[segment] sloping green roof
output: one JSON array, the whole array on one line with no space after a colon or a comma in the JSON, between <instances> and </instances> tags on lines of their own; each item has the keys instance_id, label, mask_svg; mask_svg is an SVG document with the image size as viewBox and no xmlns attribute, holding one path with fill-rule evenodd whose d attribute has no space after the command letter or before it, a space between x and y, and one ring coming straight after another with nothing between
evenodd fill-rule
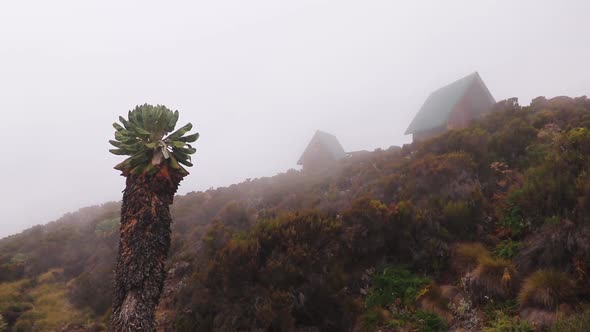
<instances>
[{"instance_id":1,"label":"sloping green roof","mask_svg":"<svg viewBox=\"0 0 590 332\"><path fill-rule=\"evenodd\" d=\"M313 153L312 150L318 147L321 147L322 151L331 155L334 160L338 160L344 157L346 154L344 150L338 140L334 135L318 130L317 130L303 153L300 158L297 164L302 165L305 159L306 155Z\"/></svg>"},{"instance_id":2,"label":"sloping green roof","mask_svg":"<svg viewBox=\"0 0 590 332\"><path fill-rule=\"evenodd\" d=\"M481 79L478 73L475 72L431 93L410 124L405 133L406 135L409 134L445 126L448 118L457 104L474 82L479 82L488 93L487 88ZM492 100L494 99L489 95Z\"/></svg>"}]
</instances>

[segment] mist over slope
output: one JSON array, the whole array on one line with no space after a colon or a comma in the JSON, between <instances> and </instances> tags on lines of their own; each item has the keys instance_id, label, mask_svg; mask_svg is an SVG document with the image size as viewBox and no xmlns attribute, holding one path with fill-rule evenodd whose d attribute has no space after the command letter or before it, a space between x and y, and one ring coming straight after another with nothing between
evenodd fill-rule
<instances>
[{"instance_id":1,"label":"mist over slope","mask_svg":"<svg viewBox=\"0 0 590 332\"><path fill-rule=\"evenodd\" d=\"M316 175L293 170L272 177L249 180L235 185L176 197L173 207L173 239L168 265L169 273L158 312L159 328L168 331L362 331L412 329L423 331L471 330L501 331L502 325L528 332L540 326L560 330L583 331L590 299L590 176L590 100L585 97L538 98L525 108L512 99L497 103L495 112L466 129L450 131L437 138L396 149L379 150L344 160L339 166ZM5 324L19 331L103 331L109 314L112 274L118 242L119 203L109 203L79 210L45 226L38 226L0 241L0 313Z\"/></svg>"}]
</instances>

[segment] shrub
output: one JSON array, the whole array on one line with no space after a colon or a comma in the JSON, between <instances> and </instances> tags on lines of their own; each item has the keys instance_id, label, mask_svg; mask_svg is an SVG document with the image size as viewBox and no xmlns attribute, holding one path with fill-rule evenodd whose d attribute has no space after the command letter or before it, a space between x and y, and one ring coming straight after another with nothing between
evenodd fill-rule
<instances>
[{"instance_id":1,"label":"shrub","mask_svg":"<svg viewBox=\"0 0 590 332\"><path fill-rule=\"evenodd\" d=\"M518 296L518 300L521 307L537 307L551 310L555 310L561 303L571 303L575 301L576 295L575 285L572 281L565 273L553 270L541 270L535 272L524 280L522 287Z\"/></svg>"},{"instance_id":2,"label":"shrub","mask_svg":"<svg viewBox=\"0 0 590 332\"><path fill-rule=\"evenodd\" d=\"M446 322L434 313L419 310L415 311L414 303L423 296L431 296L431 285L429 279L418 277L400 266L386 266L381 272L373 276L373 284L365 300L365 304L368 309L361 317L362 325L365 331L376 331L381 327L394 328L412 328L413 331L432 332L448 330Z\"/></svg>"},{"instance_id":3,"label":"shrub","mask_svg":"<svg viewBox=\"0 0 590 332\"><path fill-rule=\"evenodd\" d=\"M512 198L514 204L520 207L522 215L526 220L536 221L536 227L548 216L566 216L571 214L572 209L576 206L578 194L574 183L577 176L576 172L571 169L571 165L563 160L553 156L553 159L547 158L544 163L528 169L525 174L525 180L523 186L515 194Z\"/></svg>"},{"instance_id":4,"label":"shrub","mask_svg":"<svg viewBox=\"0 0 590 332\"><path fill-rule=\"evenodd\" d=\"M516 299L510 299L505 301L491 301L482 308L484 313L486 317L489 321L493 321L500 318L504 315L510 316L514 316L519 314L519 307L518 303Z\"/></svg>"},{"instance_id":5,"label":"shrub","mask_svg":"<svg viewBox=\"0 0 590 332\"><path fill-rule=\"evenodd\" d=\"M415 197L420 198L434 197L439 198L469 198L475 189L474 174L476 169L476 165L468 154L459 152L453 152L440 155L428 155L416 160L408 170L406 176L411 178L408 179L406 189L408 193Z\"/></svg>"},{"instance_id":6,"label":"shrub","mask_svg":"<svg viewBox=\"0 0 590 332\"><path fill-rule=\"evenodd\" d=\"M229 201L221 210L218 217L226 227L231 227L239 230L243 230L247 229L251 225L253 221L245 203L234 201Z\"/></svg>"},{"instance_id":7,"label":"shrub","mask_svg":"<svg viewBox=\"0 0 590 332\"><path fill-rule=\"evenodd\" d=\"M449 308L454 318L454 327L458 330L462 329L466 331L480 331L482 324L482 320L477 310L469 299L463 298L457 303L449 303Z\"/></svg>"},{"instance_id":8,"label":"shrub","mask_svg":"<svg viewBox=\"0 0 590 332\"><path fill-rule=\"evenodd\" d=\"M390 209L380 201L365 197L358 199L352 203L352 206L344 213L342 218L343 224L347 229L345 236L347 246L353 255L357 256L368 255L372 256L379 252L389 249L396 249L400 242L395 240L404 232L396 217Z\"/></svg>"},{"instance_id":9,"label":"shrub","mask_svg":"<svg viewBox=\"0 0 590 332\"><path fill-rule=\"evenodd\" d=\"M113 234L119 230L120 224L120 218L118 217L116 218L106 219L101 221L96 224L95 230L95 234L99 237L107 237Z\"/></svg>"},{"instance_id":10,"label":"shrub","mask_svg":"<svg viewBox=\"0 0 590 332\"><path fill-rule=\"evenodd\" d=\"M505 240L497 244L494 253L495 256L502 259L509 260L513 258L518 252L522 248L523 244L521 242L509 240Z\"/></svg>"},{"instance_id":11,"label":"shrub","mask_svg":"<svg viewBox=\"0 0 590 332\"><path fill-rule=\"evenodd\" d=\"M417 322L418 328L418 332L443 332L448 331L448 327L445 321L435 314L419 310L415 314L415 319Z\"/></svg>"},{"instance_id":12,"label":"shrub","mask_svg":"<svg viewBox=\"0 0 590 332\"><path fill-rule=\"evenodd\" d=\"M92 273L84 272L79 276L70 282L67 293L69 300L75 305L79 307L88 307L92 309L96 315L103 315L110 307L112 299L111 297L112 279L112 275L107 271L95 271Z\"/></svg>"},{"instance_id":13,"label":"shrub","mask_svg":"<svg viewBox=\"0 0 590 332\"><path fill-rule=\"evenodd\" d=\"M590 259L590 227L578 227L574 222L567 220L562 220L558 225L546 225L542 229L527 240L514 259L515 265L522 274L527 274L539 268L562 270L570 273L574 273L578 267L573 263L577 260L586 261Z\"/></svg>"},{"instance_id":14,"label":"shrub","mask_svg":"<svg viewBox=\"0 0 590 332\"><path fill-rule=\"evenodd\" d=\"M342 261L350 258L341 256L342 221L313 211L301 213L286 213L269 220L259 220L257 224L247 232L235 233L227 240L211 242L220 244L219 250L210 251L205 271L196 271L192 303L199 320L213 319L216 328L231 330L256 327L266 330L289 330L283 324L291 324L296 317L301 324L312 326L320 326L324 329L337 328L333 324L343 324L341 319L345 314L345 301L339 301L342 296L338 293L345 285L346 274L342 272ZM216 316L211 314L225 311L229 300L243 304L237 308L233 307L231 314Z\"/></svg>"},{"instance_id":15,"label":"shrub","mask_svg":"<svg viewBox=\"0 0 590 332\"><path fill-rule=\"evenodd\" d=\"M517 118L513 118L501 129L494 133L490 142L490 147L491 151L502 157L508 164L520 166L525 164L524 158L527 146L535 140L537 135L537 130L525 121L525 120Z\"/></svg>"},{"instance_id":16,"label":"shrub","mask_svg":"<svg viewBox=\"0 0 590 332\"><path fill-rule=\"evenodd\" d=\"M518 201L523 194L522 189L518 188L520 189L515 189L509 192L505 202L506 206L501 216L500 224L504 229L508 230L510 235L513 237L519 237L526 231L527 225L524 218L522 209L519 204Z\"/></svg>"},{"instance_id":17,"label":"shrub","mask_svg":"<svg viewBox=\"0 0 590 332\"><path fill-rule=\"evenodd\" d=\"M372 331L376 331L378 328L378 326L385 318L381 310L380 310L376 308L372 310L370 310L361 316L362 326L363 324L363 329L361 330L368 332Z\"/></svg>"},{"instance_id":18,"label":"shrub","mask_svg":"<svg viewBox=\"0 0 590 332\"><path fill-rule=\"evenodd\" d=\"M476 161L481 162L489 157L487 149L491 137L487 131L477 126L467 128L448 131L436 139L423 142L419 149L418 153L421 155L425 155L429 153L436 154L442 154L450 152L463 152L468 154Z\"/></svg>"},{"instance_id":19,"label":"shrub","mask_svg":"<svg viewBox=\"0 0 590 332\"><path fill-rule=\"evenodd\" d=\"M474 228L475 220L475 214L473 210L466 201L450 201L443 207L443 216L449 228L449 230L456 234L465 234L470 232Z\"/></svg>"},{"instance_id":20,"label":"shrub","mask_svg":"<svg viewBox=\"0 0 590 332\"><path fill-rule=\"evenodd\" d=\"M384 307L398 299L405 305L412 305L416 300L420 291L430 284L430 280L426 278L418 277L402 267L396 266L387 266L379 273L373 277L373 285L365 301L367 307L381 306Z\"/></svg>"}]
</instances>

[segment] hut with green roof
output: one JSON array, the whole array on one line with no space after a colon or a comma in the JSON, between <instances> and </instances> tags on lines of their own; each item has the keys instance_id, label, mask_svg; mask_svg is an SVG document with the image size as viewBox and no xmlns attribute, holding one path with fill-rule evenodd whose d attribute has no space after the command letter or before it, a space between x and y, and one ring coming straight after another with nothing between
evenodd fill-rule
<instances>
[{"instance_id":1,"label":"hut with green roof","mask_svg":"<svg viewBox=\"0 0 590 332\"><path fill-rule=\"evenodd\" d=\"M407 129L405 134L412 134L414 142L430 138L439 135L447 130L467 127L470 122L488 112L493 108L495 101L491 94L478 73L475 72L471 74L437 90L431 93L422 106Z\"/></svg>"}]
</instances>

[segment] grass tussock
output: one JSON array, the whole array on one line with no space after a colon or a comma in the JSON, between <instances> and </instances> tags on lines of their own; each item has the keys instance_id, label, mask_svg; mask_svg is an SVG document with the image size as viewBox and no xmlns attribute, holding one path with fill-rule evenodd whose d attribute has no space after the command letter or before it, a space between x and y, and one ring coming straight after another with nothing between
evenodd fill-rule
<instances>
[{"instance_id":1,"label":"grass tussock","mask_svg":"<svg viewBox=\"0 0 590 332\"><path fill-rule=\"evenodd\" d=\"M458 259L469 265L475 266L482 258L492 257L489 252L481 243L464 243L459 245L455 249L455 253Z\"/></svg>"},{"instance_id":2,"label":"grass tussock","mask_svg":"<svg viewBox=\"0 0 590 332\"><path fill-rule=\"evenodd\" d=\"M493 257L489 250L480 243L465 243L458 245L455 249L455 253L458 260L467 266L475 267L467 276L465 280L465 284L473 300L477 303L482 303L489 299L499 299L504 300L509 298L515 294L516 289L518 282L516 271L509 261L501 258Z\"/></svg>"},{"instance_id":3,"label":"grass tussock","mask_svg":"<svg viewBox=\"0 0 590 332\"><path fill-rule=\"evenodd\" d=\"M474 301L478 303L483 303L489 299L497 299L504 300L508 299L515 294L518 281L515 269L512 266L509 261L489 256L483 256L478 260L478 264L474 271L470 274L468 281L468 288Z\"/></svg>"},{"instance_id":4,"label":"grass tussock","mask_svg":"<svg viewBox=\"0 0 590 332\"><path fill-rule=\"evenodd\" d=\"M64 270L63 268L55 268L57 269L52 269L44 273L37 277L37 281L40 283L52 283L56 282L59 277L63 276Z\"/></svg>"},{"instance_id":5,"label":"grass tussock","mask_svg":"<svg viewBox=\"0 0 590 332\"><path fill-rule=\"evenodd\" d=\"M537 307L550 310L556 310L561 303L573 303L576 298L576 291L574 282L565 273L553 270L538 270L524 280L522 287L518 296L518 300L521 307Z\"/></svg>"}]
</instances>

